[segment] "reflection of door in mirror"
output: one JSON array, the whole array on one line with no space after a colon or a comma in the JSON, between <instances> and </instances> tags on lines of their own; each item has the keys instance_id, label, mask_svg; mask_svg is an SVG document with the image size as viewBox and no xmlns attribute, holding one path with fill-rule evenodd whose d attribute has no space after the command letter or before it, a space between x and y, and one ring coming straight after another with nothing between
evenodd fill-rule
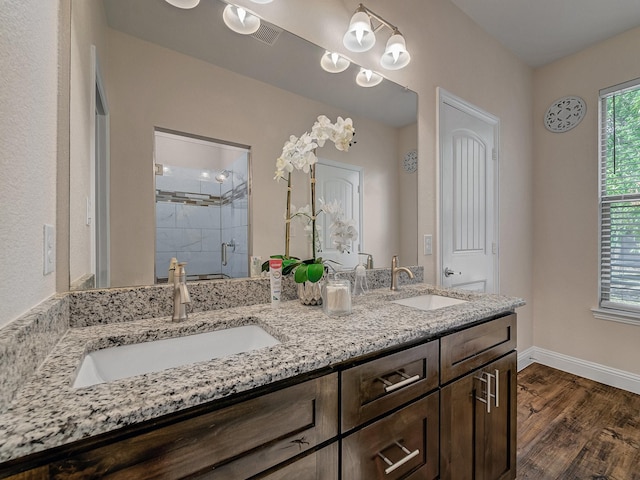
<instances>
[{"instance_id":1,"label":"reflection of door in mirror","mask_svg":"<svg viewBox=\"0 0 640 480\"><path fill-rule=\"evenodd\" d=\"M363 239L362 216L362 198L363 168L356 166L323 159L319 159L316 171L317 196L327 203L337 201L341 208L346 221L353 220L358 232L358 239L351 246L348 252L342 253L336 249L331 238L331 229L332 219L324 213L320 220L321 229L322 259L333 261L332 265L338 270L353 269L358 263L358 252L362 251Z\"/></svg>"},{"instance_id":2,"label":"reflection of door in mirror","mask_svg":"<svg viewBox=\"0 0 640 480\"><path fill-rule=\"evenodd\" d=\"M156 283L167 282L169 266L173 258L186 263L187 279L192 280L246 277L248 273L249 257L248 241L249 197L248 181L249 163L249 148L226 144L218 141L160 130L155 131L156 248L155 261Z\"/></svg>"}]
</instances>

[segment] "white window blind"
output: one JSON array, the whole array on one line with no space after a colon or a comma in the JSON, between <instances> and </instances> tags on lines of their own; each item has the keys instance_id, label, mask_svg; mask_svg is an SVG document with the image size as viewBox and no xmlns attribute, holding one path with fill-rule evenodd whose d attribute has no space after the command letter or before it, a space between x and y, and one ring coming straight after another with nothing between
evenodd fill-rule
<instances>
[{"instance_id":1,"label":"white window blind","mask_svg":"<svg viewBox=\"0 0 640 480\"><path fill-rule=\"evenodd\" d=\"M640 314L640 78L600 92L600 124L601 128L600 143L600 307Z\"/></svg>"}]
</instances>

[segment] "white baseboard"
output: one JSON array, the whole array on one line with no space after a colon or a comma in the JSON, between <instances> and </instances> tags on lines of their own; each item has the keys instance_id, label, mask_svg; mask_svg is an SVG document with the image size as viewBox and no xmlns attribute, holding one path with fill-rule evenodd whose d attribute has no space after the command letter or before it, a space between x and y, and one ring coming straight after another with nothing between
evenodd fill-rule
<instances>
[{"instance_id":1,"label":"white baseboard","mask_svg":"<svg viewBox=\"0 0 640 480\"><path fill-rule=\"evenodd\" d=\"M535 363L534 354L535 356L535 347L532 346L522 352L518 352L517 364L518 372L525 368L534 363Z\"/></svg>"},{"instance_id":2,"label":"white baseboard","mask_svg":"<svg viewBox=\"0 0 640 480\"><path fill-rule=\"evenodd\" d=\"M611 386L632 392L636 394L640 394L640 375L609 367L599 364L572 357L534 346L529 348L518 354L518 371L534 363L538 363Z\"/></svg>"}]
</instances>

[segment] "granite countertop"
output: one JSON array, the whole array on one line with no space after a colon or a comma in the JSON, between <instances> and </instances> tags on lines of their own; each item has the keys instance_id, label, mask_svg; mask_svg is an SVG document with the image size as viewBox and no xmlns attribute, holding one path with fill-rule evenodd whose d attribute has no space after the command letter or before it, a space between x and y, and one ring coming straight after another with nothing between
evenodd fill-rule
<instances>
[{"instance_id":1,"label":"granite countertop","mask_svg":"<svg viewBox=\"0 0 640 480\"><path fill-rule=\"evenodd\" d=\"M167 317L69 329L34 375L20 388L9 407L0 417L0 462L6 461L174 412L343 362L367 354L438 334L498 314L511 311L525 303L522 299L497 295L482 295L450 290L442 290L427 284L413 284L397 292L381 289L353 299L353 314L345 317L327 317L319 307L306 307L295 301L283 302L278 310L264 304L191 314L186 322L174 323ZM71 388L82 358L87 352L101 348L250 324L257 324L282 342L276 346L78 389ZM431 311L424 311L396 304L390 301L426 293L434 293L465 299L470 302Z\"/></svg>"}]
</instances>

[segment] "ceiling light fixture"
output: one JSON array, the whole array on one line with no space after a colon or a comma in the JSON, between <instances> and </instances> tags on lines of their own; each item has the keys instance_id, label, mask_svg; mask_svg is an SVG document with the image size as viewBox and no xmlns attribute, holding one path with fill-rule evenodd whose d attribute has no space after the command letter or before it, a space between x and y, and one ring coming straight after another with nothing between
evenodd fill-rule
<instances>
[{"instance_id":1,"label":"ceiling light fixture","mask_svg":"<svg viewBox=\"0 0 640 480\"><path fill-rule=\"evenodd\" d=\"M406 48L405 38L396 30L395 30L393 35L389 39L386 45L385 51L380 61L381 65L386 69L391 70L397 70L406 66L410 61L410 55Z\"/></svg>"},{"instance_id":2,"label":"ceiling light fixture","mask_svg":"<svg viewBox=\"0 0 640 480\"><path fill-rule=\"evenodd\" d=\"M219 183L222 183L229 177L230 173L228 170L224 170L220 172L215 176L215 180Z\"/></svg>"},{"instance_id":3,"label":"ceiling light fixture","mask_svg":"<svg viewBox=\"0 0 640 480\"><path fill-rule=\"evenodd\" d=\"M353 52L366 52L374 46L376 39L366 7L365 8L361 3L352 17L349 27L343 38L343 43L347 49Z\"/></svg>"},{"instance_id":4,"label":"ceiling light fixture","mask_svg":"<svg viewBox=\"0 0 640 480\"><path fill-rule=\"evenodd\" d=\"M223 19L228 28L237 33L245 35L249 35L254 33L260 28L260 19L255 15L243 8L232 4L228 4L223 11Z\"/></svg>"},{"instance_id":5,"label":"ceiling light fixture","mask_svg":"<svg viewBox=\"0 0 640 480\"><path fill-rule=\"evenodd\" d=\"M184 9L188 9L195 8L200 2L200 0L164 0L168 3L178 8Z\"/></svg>"},{"instance_id":6,"label":"ceiling light fixture","mask_svg":"<svg viewBox=\"0 0 640 480\"><path fill-rule=\"evenodd\" d=\"M364 87L373 87L381 83L383 79L381 75L368 69L361 68L360 72L356 75L356 82L359 86Z\"/></svg>"},{"instance_id":7,"label":"ceiling light fixture","mask_svg":"<svg viewBox=\"0 0 640 480\"><path fill-rule=\"evenodd\" d=\"M253 2L259 4L267 4L272 2L274 0L250 0Z\"/></svg>"},{"instance_id":8,"label":"ceiling light fixture","mask_svg":"<svg viewBox=\"0 0 640 480\"><path fill-rule=\"evenodd\" d=\"M383 27L387 27L391 30L392 34L386 45L385 51L380 61L381 65L386 69L393 70L397 70L406 66L410 61L410 55L406 48L406 43L404 38L397 27L366 7L360 3L351 19L349 27L343 38L343 43L346 48L354 52L365 52L371 49L376 42L375 33ZM373 29L373 20L378 22L377 26Z\"/></svg>"},{"instance_id":9,"label":"ceiling light fixture","mask_svg":"<svg viewBox=\"0 0 640 480\"><path fill-rule=\"evenodd\" d=\"M350 65L350 61L343 56L335 52L326 51L322 57L320 63L322 68L326 71L330 73L340 73L346 70Z\"/></svg>"}]
</instances>

